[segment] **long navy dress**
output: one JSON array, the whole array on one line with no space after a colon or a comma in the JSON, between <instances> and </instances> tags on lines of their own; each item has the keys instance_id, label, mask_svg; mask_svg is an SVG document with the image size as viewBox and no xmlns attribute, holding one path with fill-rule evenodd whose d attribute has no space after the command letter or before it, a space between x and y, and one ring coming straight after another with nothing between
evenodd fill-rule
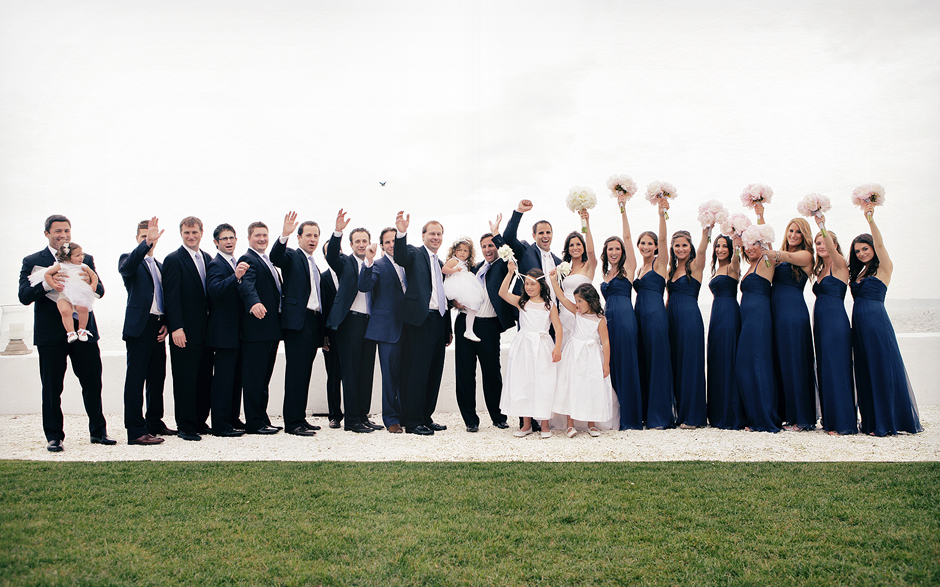
<instances>
[{"instance_id":1,"label":"long navy dress","mask_svg":"<svg viewBox=\"0 0 940 587\"><path fill-rule=\"evenodd\" d=\"M746 423L753 431L780 432L780 422L777 412L777 393L773 359L771 353L773 337L773 322L771 314L771 282L753 272L741 281L741 332L738 342L735 362L737 384L744 408Z\"/></svg>"},{"instance_id":2,"label":"long navy dress","mask_svg":"<svg viewBox=\"0 0 940 587\"><path fill-rule=\"evenodd\" d=\"M741 319L740 308L737 300L738 280L726 275L717 275L710 280L709 287L714 297L711 310L707 342L707 411L710 425L722 429L739 429L744 427L744 413L737 387L735 372L735 359L737 344L741 329Z\"/></svg>"},{"instance_id":3,"label":"long navy dress","mask_svg":"<svg viewBox=\"0 0 940 587\"><path fill-rule=\"evenodd\" d=\"M687 275L683 275L677 279L666 283L669 293L668 314L669 334L672 364L674 392L676 402L678 423L690 426L703 427L707 425L705 366L705 337L703 320L698 303L698 299L701 283Z\"/></svg>"},{"instance_id":4,"label":"long navy dress","mask_svg":"<svg viewBox=\"0 0 940 587\"><path fill-rule=\"evenodd\" d=\"M652 270L635 280L633 286L637 293L635 308L639 340L638 348L639 374L645 418L646 428L672 428L675 424L675 410L674 403L671 358L668 333L668 321L663 298L665 287L665 278Z\"/></svg>"},{"instance_id":5,"label":"long navy dress","mask_svg":"<svg viewBox=\"0 0 940 587\"><path fill-rule=\"evenodd\" d=\"M862 432L878 436L895 435L900 431L914 433L922 431L915 399L900 352L894 330L884 306L884 301L887 288L875 275L850 284L854 300L852 320L852 337L855 360L854 365Z\"/></svg>"},{"instance_id":6,"label":"long navy dress","mask_svg":"<svg viewBox=\"0 0 940 587\"><path fill-rule=\"evenodd\" d=\"M828 275L813 285L813 291L816 296L813 326L822 423L824 430L841 434L857 434L858 423L855 399L852 360L852 336L848 317L845 310L844 300L848 285L832 275Z\"/></svg>"},{"instance_id":7,"label":"long navy dress","mask_svg":"<svg viewBox=\"0 0 940 587\"><path fill-rule=\"evenodd\" d=\"M781 420L804 430L814 430L816 422L816 388L812 334L808 310L802 293L808 278L801 270L798 281L792 277L791 263L781 263L775 267L772 291L772 306L776 364L777 387L780 397Z\"/></svg>"},{"instance_id":8,"label":"long navy dress","mask_svg":"<svg viewBox=\"0 0 940 587\"><path fill-rule=\"evenodd\" d=\"M610 372L611 382L620 403L620 429L642 429L644 416L639 372L638 351L638 326L632 302L633 287L629 280L621 275L601 284L600 289L606 301L605 313L610 344Z\"/></svg>"}]
</instances>

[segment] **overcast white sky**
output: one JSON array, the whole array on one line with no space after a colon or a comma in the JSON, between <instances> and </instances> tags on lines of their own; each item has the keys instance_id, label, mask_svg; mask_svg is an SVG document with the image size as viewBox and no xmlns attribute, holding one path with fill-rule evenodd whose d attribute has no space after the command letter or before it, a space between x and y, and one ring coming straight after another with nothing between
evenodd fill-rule
<instances>
[{"instance_id":1,"label":"overcast white sky","mask_svg":"<svg viewBox=\"0 0 940 587\"><path fill-rule=\"evenodd\" d=\"M642 190L627 206L635 233L655 226L655 211L641 196L646 184L659 178L678 187L669 228L697 231L696 206L712 197L741 212L738 195L748 182L768 183L776 193L765 214L780 236L804 194L820 191L834 200L828 224L846 243L868 226L848 197L855 185L876 181L887 187L886 205L876 212L896 266L889 297L938 297L940 274L918 272L914 259L924 235L934 236L940 213L928 196L940 181L940 7L937 2L810 1L804 2L475 2L77 1L0 1L0 196L7 221L0 272L0 304L16 303L16 278L22 257L43 247L42 220L51 213L64 213L73 221L73 238L95 256L108 291L95 313L122 317L125 297L116 269L118 256L132 248L135 222L155 214L168 229L157 251L158 258L181 245L175 226L184 215L199 215L210 230L221 221L235 224L241 238L248 223L261 218L277 233L288 209L331 229L339 206L375 234L404 207L417 225L433 217L444 222L446 244L462 233L478 237L498 211L507 217L521 197L536 203L525 224L543 217L552 221L559 238L579 224L563 203L571 185L591 185L601 200L592 217L597 241L619 232L618 210L603 186L609 174L630 173ZM202 248L215 254L209 237Z\"/></svg>"}]
</instances>

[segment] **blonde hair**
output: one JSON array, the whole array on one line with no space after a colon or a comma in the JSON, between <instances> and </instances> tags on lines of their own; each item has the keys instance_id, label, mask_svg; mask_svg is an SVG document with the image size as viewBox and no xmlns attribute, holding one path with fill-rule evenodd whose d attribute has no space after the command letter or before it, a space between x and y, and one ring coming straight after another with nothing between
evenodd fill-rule
<instances>
[{"instance_id":1,"label":"blonde hair","mask_svg":"<svg viewBox=\"0 0 940 587\"><path fill-rule=\"evenodd\" d=\"M811 266L815 264L816 257L813 244L812 231L808 222L805 218L798 217L792 219L786 226L779 250L785 252L790 252L787 235L790 226L795 224L802 236L802 242L797 251L805 250L810 253L813 260ZM802 269L798 266L791 264L791 268L793 279L799 281L802 276L808 277Z\"/></svg>"},{"instance_id":2,"label":"blonde hair","mask_svg":"<svg viewBox=\"0 0 940 587\"><path fill-rule=\"evenodd\" d=\"M816 256L816 261L813 268L813 275L818 278L824 268L824 262L821 256ZM827 232L832 239L839 256L844 256L839 242L836 233L830 230ZM813 242L815 242L822 234L821 232L817 232Z\"/></svg>"}]
</instances>

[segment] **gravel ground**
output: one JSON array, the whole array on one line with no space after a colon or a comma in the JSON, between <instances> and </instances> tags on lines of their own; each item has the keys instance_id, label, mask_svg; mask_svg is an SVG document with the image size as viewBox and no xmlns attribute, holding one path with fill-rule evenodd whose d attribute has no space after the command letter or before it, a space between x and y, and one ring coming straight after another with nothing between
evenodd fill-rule
<instances>
[{"instance_id":1,"label":"gravel ground","mask_svg":"<svg viewBox=\"0 0 940 587\"><path fill-rule=\"evenodd\" d=\"M159 446L127 446L120 415L108 415L110 434L119 444L111 447L90 444L86 435L87 419L83 416L65 415L65 452L49 453L45 448L40 415L0 416L0 459L51 461L122 461L145 460L182 461L428 461L641 461L788 461L792 462L847 461L891 462L904 461L940 461L940 406L926 406L920 411L924 433L883 438L863 436L830 436L821 431L806 432L754 433L713 429L604 432L600 438L591 438L583 431L569 440L561 430L554 430L550 439L541 440L536 434L523 438L512 437L511 430L498 430L486 421L477 434L466 433L459 413L435 414L435 421L447 425L449 430L427 437L379 431L368 435L329 429L324 418L308 419L324 428L314 437L298 437L282 433L272 436L246 436L231 439L206 436L199 442L189 442L170 436Z\"/></svg>"}]
</instances>

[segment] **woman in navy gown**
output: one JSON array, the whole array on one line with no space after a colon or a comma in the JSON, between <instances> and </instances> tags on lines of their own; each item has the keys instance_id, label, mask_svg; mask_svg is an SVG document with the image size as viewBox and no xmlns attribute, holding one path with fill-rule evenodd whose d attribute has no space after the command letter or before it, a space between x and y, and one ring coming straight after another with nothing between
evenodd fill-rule
<instances>
[{"instance_id":1,"label":"woman in navy gown","mask_svg":"<svg viewBox=\"0 0 940 587\"><path fill-rule=\"evenodd\" d=\"M787 424L784 429L793 431L814 429L817 421L816 404L816 387L812 333L808 310L803 293L814 263L812 233L808 222L803 218L793 218L787 226L780 249L768 254L770 261L776 264L773 278L772 303L774 327L777 387L779 394L781 420ZM758 204L758 223L763 224L762 207Z\"/></svg>"},{"instance_id":2,"label":"woman in navy gown","mask_svg":"<svg viewBox=\"0 0 940 587\"><path fill-rule=\"evenodd\" d=\"M670 249L670 264L667 287L669 292L667 307L674 390L679 428L690 429L707 426L705 371L705 336L703 319L697 302L705 263L705 255L697 256L689 231L677 231L672 238ZM703 230L699 250L704 250L707 245L707 230Z\"/></svg>"},{"instance_id":3,"label":"woman in navy gown","mask_svg":"<svg viewBox=\"0 0 940 587\"><path fill-rule=\"evenodd\" d=\"M855 375L862 432L875 436L895 435L899 432L917 433L922 431L915 399L900 352L894 330L884 306L885 295L891 279L893 264L885 248L881 233L873 219L873 206L869 203L865 208L872 234L862 234L854 239L850 250L849 271L850 285L854 300L852 324Z\"/></svg>"},{"instance_id":4,"label":"woman in navy gown","mask_svg":"<svg viewBox=\"0 0 940 587\"><path fill-rule=\"evenodd\" d=\"M623 239L615 236L606 239L601 255L603 279L600 289L606 301L605 313L610 343L610 372L611 382L620 403L620 429L642 429L644 420L643 403L639 375L638 350L638 329L632 301L633 286L630 279L635 273L637 265L627 215L622 210Z\"/></svg>"},{"instance_id":5,"label":"woman in navy gown","mask_svg":"<svg viewBox=\"0 0 940 587\"><path fill-rule=\"evenodd\" d=\"M675 408L674 403L671 358L668 333L668 321L663 298L668 261L668 256L660 248L660 244L665 243L667 231L665 213L669 206L667 201L662 200L659 209L659 236L650 231L643 232L636 243L644 263L632 285L637 293L635 308L638 330L638 346L639 374L646 427L652 429L671 428L675 426Z\"/></svg>"},{"instance_id":6,"label":"woman in navy gown","mask_svg":"<svg viewBox=\"0 0 940 587\"><path fill-rule=\"evenodd\" d=\"M735 376L735 356L741 328L740 310L737 298L740 269L740 258L733 246L730 236L718 235L714 241L709 288L713 295L707 342L707 403L708 419L711 426L723 429L739 429L744 427L743 410Z\"/></svg>"},{"instance_id":7,"label":"woman in navy gown","mask_svg":"<svg viewBox=\"0 0 940 587\"><path fill-rule=\"evenodd\" d=\"M828 231L824 237L822 232L817 234L814 241L817 255L814 271L816 282L812 287L817 300L814 305L813 325L822 426L830 435L856 434L858 430L852 363L852 343L851 330L844 303L849 275L848 266L835 233ZM815 221L821 228L826 219L821 214Z\"/></svg>"},{"instance_id":8,"label":"woman in navy gown","mask_svg":"<svg viewBox=\"0 0 940 587\"><path fill-rule=\"evenodd\" d=\"M778 405L773 353L773 323L771 308L771 280L774 270L763 261L763 253L758 245L745 248L745 254L750 267L741 282L741 329L735 360L736 379L744 411L748 431L780 432L780 422L777 412Z\"/></svg>"}]
</instances>

